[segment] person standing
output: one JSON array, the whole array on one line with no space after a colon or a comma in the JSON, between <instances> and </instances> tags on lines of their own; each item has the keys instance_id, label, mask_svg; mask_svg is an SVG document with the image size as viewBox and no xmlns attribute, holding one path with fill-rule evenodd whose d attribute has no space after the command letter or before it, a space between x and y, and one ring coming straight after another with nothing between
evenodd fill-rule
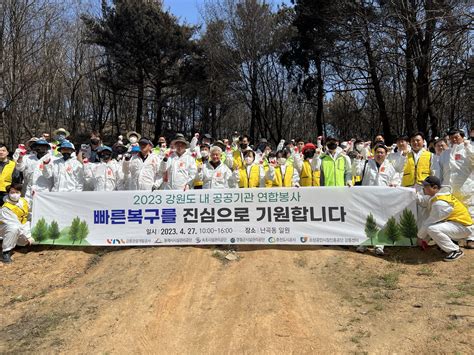
<instances>
[{"instance_id":1,"label":"person standing","mask_svg":"<svg viewBox=\"0 0 474 355\"><path fill-rule=\"evenodd\" d=\"M152 152L153 146L152 142L148 138L142 137L138 142L138 146L133 146L131 152L125 158L122 164L123 173L126 181L128 181L128 190L147 190L151 191L155 185L160 186L162 181L159 174L160 160L159 156ZM134 153L134 150L139 150L138 152Z\"/></svg>"},{"instance_id":2,"label":"person standing","mask_svg":"<svg viewBox=\"0 0 474 355\"><path fill-rule=\"evenodd\" d=\"M43 160L43 176L47 179L52 179L52 186L51 191L58 192L72 192L83 191L84 179L84 168L82 163L78 161L75 155L75 147L70 141L63 141L58 149L61 157L51 162L51 156Z\"/></svg>"},{"instance_id":3,"label":"person standing","mask_svg":"<svg viewBox=\"0 0 474 355\"><path fill-rule=\"evenodd\" d=\"M439 177L440 173L440 170L438 162L434 155L423 147L424 141L424 136L422 132L417 132L410 135L411 152L407 153L403 172L403 176L401 185L405 187L413 187L419 191L422 189L422 183L426 177L430 176L430 175Z\"/></svg>"},{"instance_id":4,"label":"person standing","mask_svg":"<svg viewBox=\"0 0 474 355\"><path fill-rule=\"evenodd\" d=\"M193 187L193 183L197 174L197 166L194 158L188 150L189 146L189 142L181 135L177 135L175 139L170 143L174 150L165 155L161 163L160 170L160 174L163 180L166 184L164 188L168 190L181 190L186 191Z\"/></svg>"},{"instance_id":5,"label":"person standing","mask_svg":"<svg viewBox=\"0 0 474 355\"><path fill-rule=\"evenodd\" d=\"M316 169L320 171L320 186L352 186L352 174L350 158L344 154L342 149L338 147L339 140L337 138L329 137L326 142L327 151L320 156L316 156Z\"/></svg>"},{"instance_id":6,"label":"person standing","mask_svg":"<svg viewBox=\"0 0 474 355\"><path fill-rule=\"evenodd\" d=\"M19 179L19 174L16 168L16 163L8 157L9 153L8 149L4 143L0 143L0 205L3 204L3 199L7 194L7 187L15 181Z\"/></svg>"}]
</instances>

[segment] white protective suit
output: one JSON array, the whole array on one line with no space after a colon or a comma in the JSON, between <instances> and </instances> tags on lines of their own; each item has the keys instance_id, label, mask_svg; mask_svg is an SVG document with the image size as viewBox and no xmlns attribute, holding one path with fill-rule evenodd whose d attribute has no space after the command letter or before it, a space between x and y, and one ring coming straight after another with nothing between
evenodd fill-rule
<instances>
[{"instance_id":1,"label":"white protective suit","mask_svg":"<svg viewBox=\"0 0 474 355\"><path fill-rule=\"evenodd\" d=\"M70 192L83 191L84 179L84 168L82 163L78 161L76 157L72 157L66 161L62 158L50 161L49 164L44 164L43 176L48 179L52 179L53 183L51 191L58 192Z\"/></svg>"},{"instance_id":2,"label":"white protective suit","mask_svg":"<svg viewBox=\"0 0 474 355\"><path fill-rule=\"evenodd\" d=\"M428 241L429 239L433 239L436 243L444 252L449 253L453 251L457 251L460 247L451 241L456 239L456 241L464 239L469 240L473 240L474 238L470 237L473 230L473 226L466 226L462 224L450 221L445 221L453 210L453 207L448 203L441 200L431 203L433 197L417 193L417 203L428 210L429 214L427 218L422 221L422 225L418 232L418 238ZM435 196L445 194L450 194L450 190L449 186L443 186Z\"/></svg>"},{"instance_id":3,"label":"white protective suit","mask_svg":"<svg viewBox=\"0 0 474 355\"><path fill-rule=\"evenodd\" d=\"M51 154L47 154L40 159L39 160L35 154L30 154L25 156L18 162L16 167L19 171L23 173L24 179L24 191L25 197L31 205L33 195L35 192L46 191L50 191L52 187L52 178L46 178L43 174L44 167L43 160L53 158Z\"/></svg>"},{"instance_id":4,"label":"white protective suit","mask_svg":"<svg viewBox=\"0 0 474 355\"><path fill-rule=\"evenodd\" d=\"M232 187L238 187L238 183L240 179L239 171L235 170L233 173L226 164L221 163L215 168L207 161L198 172L198 177L203 183L203 189L220 189Z\"/></svg>"},{"instance_id":5,"label":"white protective suit","mask_svg":"<svg viewBox=\"0 0 474 355\"><path fill-rule=\"evenodd\" d=\"M170 156L166 162L163 159L160 166L160 175L163 180L164 189L169 190L183 190L187 184L191 189L193 186L193 182L197 174L197 170L196 161L188 151L179 156L175 152Z\"/></svg>"},{"instance_id":6,"label":"white protective suit","mask_svg":"<svg viewBox=\"0 0 474 355\"><path fill-rule=\"evenodd\" d=\"M356 176L363 176L362 185L365 186L398 186L401 182L400 178L400 174L396 171L392 164L386 159L378 169L377 167L375 159L370 159L366 161L357 159L355 159L352 167L353 175Z\"/></svg>"},{"instance_id":7,"label":"white protective suit","mask_svg":"<svg viewBox=\"0 0 474 355\"><path fill-rule=\"evenodd\" d=\"M474 146L469 142L468 144L453 145L452 147L443 152L439 159L439 163L441 171L441 179L443 185L450 185L452 189L453 195L467 206L471 215L474 216L474 173L473 169L474 165Z\"/></svg>"},{"instance_id":8,"label":"white protective suit","mask_svg":"<svg viewBox=\"0 0 474 355\"><path fill-rule=\"evenodd\" d=\"M101 162L89 164L85 165L85 179L86 185L90 187L92 191L109 191L124 190L124 176L121 164L112 159L107 162Z\"/></svg>"},{"instance_id":9,"label":"white protective suit","mask_svg":"<svg viewBox=\"0 0 474 355\"><path fill-rule=\"evenodd\" d=\"M161 180L159 172L161 157L151 152L144 161L140 154L133 156L130 161L124 160L122 164L122 167L125 178L128 182L127 190L147 190L151 191L155 184L160 184Z\"/></svg>"},{"instance_id":10,"label":"white protective suit","mask_svg":"<svg viewBox=\"0 0 474 355\"><path fill-rule=\"evenodd\" d=\"M3 252L9 251L15 248L16 245L23 246L27 245L34 242L34 240L31 236L30 227L30 221L22 225L18 218L10 209L3 207L0 210L0 234L3 238L2 247ZM6 196L4 200L17 205L21 208L23 207L23 202L21 199L17 202L11 201Z\"/></svg>"}]
</instances>

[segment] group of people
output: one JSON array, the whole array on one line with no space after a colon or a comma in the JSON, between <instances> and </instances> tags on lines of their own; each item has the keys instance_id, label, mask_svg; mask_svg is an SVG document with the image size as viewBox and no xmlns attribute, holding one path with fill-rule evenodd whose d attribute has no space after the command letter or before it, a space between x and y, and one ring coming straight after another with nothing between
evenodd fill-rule
<instances>
[{"instance_id":1,"label":"group of people","mask_svg":"<svg viewBox=\"0 0 474 355\"><path fill-rule=\"evenodd\" d=\"M473 198L474 184L473 166L474 162L474 129L467 140L462 130L454 129L449 131L446 137L438 138L428 144L423 134L419 132L397 138L394 146L386 146L383 135L377 135L373 142L356 139L341 141L335 137L318 137L315 143L301 139L287 141L281 140L275 148L263 137L252 146L249 137L235 132L230 139L214 139L208 134L196 135L189 141L181 134L177 134L169 145L165 136L159 137L155 146L151 140L133 131L126 133L127 143L121 135L112 146L104 145L98 133L92 133L88 143L76 149L67 130L61 127L53 133L53 140L46 134L32 139L25 145L19 145L10 158L6 145L0 143L0 203L3 203L0 216L0 236L3 240L2 262L11 262L11 251L17 245L28 245L34 242L28 228L28 217L34 194L43 191L66 192L78 191L161 190L294 187L329 186L400 186L416 188L419 205L424 207L418 235L421 244L432 238L447 255L443 260L450 261L462 257L463 252L454 241L465 239L465 248L474 248L473 224L474 204ZM383 246L375 246L374 252L383 256ZM359 247L358 251L364 252L366 247Z\"/></svg>"}]
</instances>

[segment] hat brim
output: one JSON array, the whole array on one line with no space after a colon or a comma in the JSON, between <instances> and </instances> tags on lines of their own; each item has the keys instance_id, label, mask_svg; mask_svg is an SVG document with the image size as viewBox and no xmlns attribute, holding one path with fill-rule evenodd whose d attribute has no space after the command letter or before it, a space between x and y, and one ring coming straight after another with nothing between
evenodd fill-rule
<instances>
[{"instance_id":1,"label":"hat brim","mask_svg":"<svg viewBox=\"0 0 474 355\"><path fill-rule=\"evenodd\" d=\"M182 143L186 145L186 148L189 148L190 144L190 143L185 140L179 139L174 139L176 140L171 141L171 145L175 145L175 143Z\"/></svg>"},{"instance_id":2,"label":"hat brim","mask_svg":"<svg viewBox=\"0 0 474 355\"><path fill-rule=\"evenodd\" d=\"M126 136L127 140L131 139L130 138L130 136L134 135L137 136L137 140L140 140L141 139L141 135L138 133L134 131L131 131L127 133Z\"/></svg>"},{"instance_id":3,"label":"hat brim","mask_svg":"<svg viewBox=\"0 0 474 355\"><path fill-rule=\"evenodd\" d=\"M53 133L54 136L58 135L60 132L65 133L65 136L68 137L70 136L70 132L64 129L60 128L60 129L55 130Z\"/></svg>"}]
</instances>

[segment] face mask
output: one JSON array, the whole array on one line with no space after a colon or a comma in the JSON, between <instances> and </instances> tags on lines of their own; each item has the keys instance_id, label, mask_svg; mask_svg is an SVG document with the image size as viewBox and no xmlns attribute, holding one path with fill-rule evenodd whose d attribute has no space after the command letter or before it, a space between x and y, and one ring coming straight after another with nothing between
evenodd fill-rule
<instances>
[{"instance_id":1,"label":"face mask","mask_svg":"<svg viewBox=\"0 0 474 355\"><path fill-rule=\"evenodd\" d=\"M247 157L246 156L245 161L247 165L251 165L253 162L253 157Z\"/></svg>"},{"instance_id":2,"label":"face mask","mask_svg":"<svg viewBox=\"0 0 474 355\"><path fill-rule=\"evenodd\" d=\"M10 200L15 202L19 201L19 200L21 196L21 194L19 193L12 193L8 195Z\"/></svg>"},{"instance_id":3,"label":"face mask","mask_svg":"<svg viewBox=\"0 0 474 355\"><path fill-rule=\"evenodd\" d=\"M131 144L133 144L137 143L138 139L136 138L138 137L132 136L129 140Z\"/></svg>"},{"instance_id":4,"label":"face mask","mask_svg":"<svg viewBox=\"0 0 474 355\"><path fill-rule=\"evenodd\" d=\"M66 161L70 159L71 157L71 153L62 153L63 159Z\"/></svg>"},{"instance_id":5,"label":"face mask","mask_svg":"<svg viewBox=\"0 0 474 355\"><path fill-rule=\"evenodd\" d=\"M56 141L60 142L64 141L66 137L64 136L66 135L57 135L55 138Z\"/></svg>"},{"instance_id":6,"label":"face mask","mask_svg":"<svg viewBox=\"0 0 474 355\"><path fill-rule=\"evenodd\" d=\"M90 142L91 145L99 145L100 141L101 140L95 139L91 139Z\"/></svg>"},{"instance_id":7,"label":"face mask","mask_svg":"<svg viewBox=\"0 0 474 355\"><path fill-rule=\"evenodd\" d=\"M363 148L363 144L357 144L356 146L355 144L355 148L359 153Z\"/></svg>"},{"instance_id":8,"label":"face mask","mask_svg":"<svg viewBox=\"0 0 474 355\"><path fill-rule=\"evenodd\" d=\"M285 165L286 163L286 158L278 158L277 161L279 165Z\"/></svg>"},{"instance_id":9,"label":"face mask","mask_svg":"<svg viewBox=\"0 0 474 355\"><path fill-rule=\"evenodd\" d=\"M164 148L166 148L166 143L164 142L160 142L158 143L159 147Z\"/></svg>"},{"instance_id":10,"label":"face mask","mask_svg":"<svg viewBox=\"0 0 474 355\"><path fill-rule=\"evenodd\" d=\"M46 152L41 151L37 151L35 152L38 159L40 159L48 153Z\"/></svg>"},{"instance_id":11,"label":"face mask","mask_svg":"<svg viewBox=\"0 0 474 355\"><path fill-rule=\"evenodd\" d=\"M241 143L240 146L241 149L244 150L248 147L248 144Z\"/></svg>"},{"instance_id":12,"label":"face mask","mask_svg":"<svg viewBox=\"0 0 474 355\"><path fill-rule=\"evenodd\" d=\"M305 154L303 154L305 159L312 158L314 157L315 152L312 150L308 150L303 153Z\"/></svg>"},{"instance_id":13,"label":"face mask","mask_svg":"<svg viewBox=\"0 0 474 355\"><path fill-rule=\"evenodd\" d=\"M209 156L209 152L207 150L203 150L202 152L201 150L201 157L204 158L208 158Z\"/></svg>"},{"instance_id":14,"label":"face mask","mask_svg":"<svg viewBox=\"0 0 474 355\"><path fill-rule=\"evenodd\" d=\"M327 148L330 150L335 150L337 147L338 146L337 143L333 142L327 144Z\"/></svg>"},{"instance_id":15,"label":"face mask","mask_svg":"<svg viewBox=\"0 0 474 355\"><path fill-rule=\"evenodd\" d=\"M111 156L112 155L107 154L106 155L102 155L101 154L100 159L102 162L106 162L110 160Z\"/></svg>"}]
</instances>

